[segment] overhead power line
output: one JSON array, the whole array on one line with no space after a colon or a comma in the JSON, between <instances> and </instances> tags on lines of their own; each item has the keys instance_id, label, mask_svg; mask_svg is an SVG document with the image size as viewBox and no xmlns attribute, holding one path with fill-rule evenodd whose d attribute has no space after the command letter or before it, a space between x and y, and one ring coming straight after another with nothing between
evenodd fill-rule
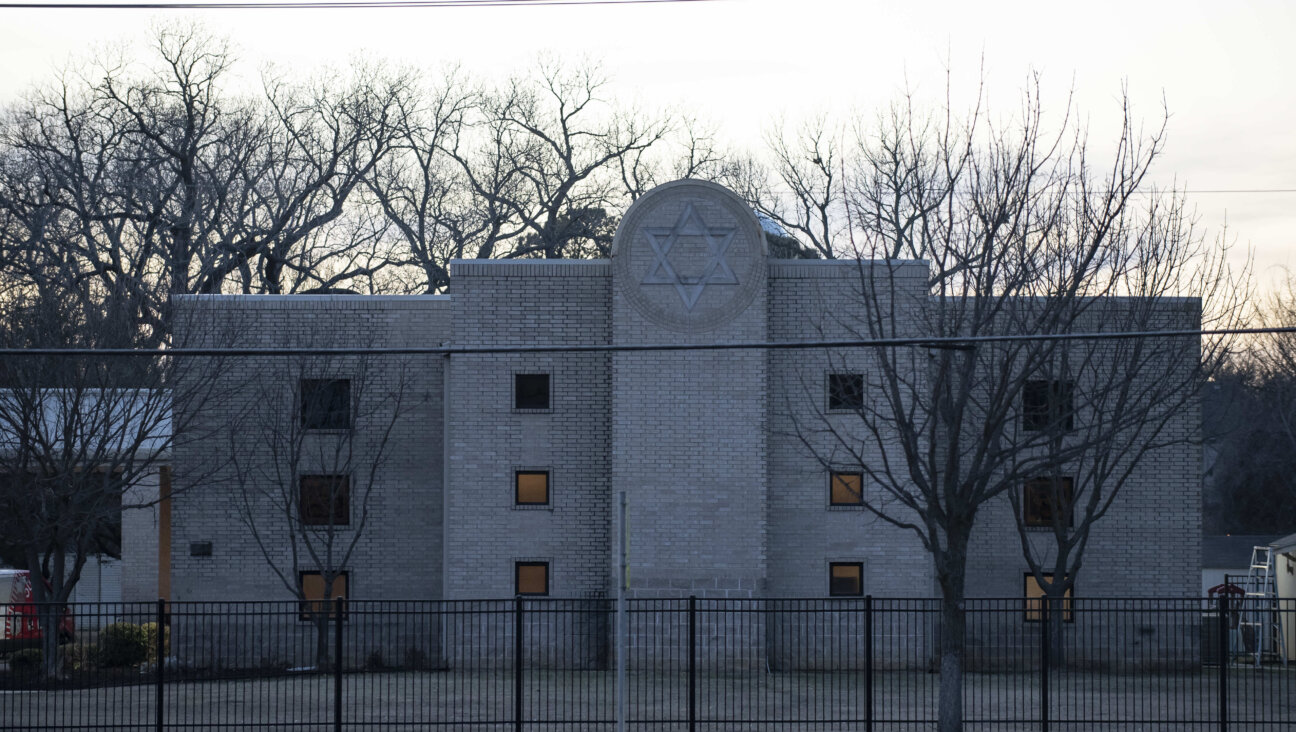
<instances>
[{"instance_id":1,"label":"overhead power line","mask_svg":"<svg viewBox=\"0 0 1296 732\"><path fill-rule=\"evenodd\" d=\"M176 9L184 10L205 9L328 9L405 8L529 7L552 6L596 6L712 2L723 2L728 0L375 0L368 2L361 0L308 0L301 2L280 2L252 0L248 2L209 2L201 0L197 2L39 2L0 2L0 9L81 9L153 10Z\"/></svg>"},{"instance_id":2,"label":"overhead power line","mask_svg":"<svg viewBox=\"0 0 1296 732\"><path fill-rule=\"evenodd\" d=\"M629 352L756 350L811 350L815 349L920 347L934 349L970 350L983 343L1098 341L1238 335L1296 334L1296 326L1266 328L1200 329L1044 334L888 338L672 344L614 344L391 347L264 347L260 348L206 347L165 349L29 348L0 348L0 357L108 356L113 357L245 356L273 357L369 355L477 355L543 353L606 353Z\"/></svg>"},{"instance_id":3,"label":"overhead power line","mask_svg":"<svg viewBox=\"0 0 1296 732\"><path fill-rule=\"evenodd\" d=\"M1185 189L1182 193L1191 194L1254 194L1277 193L1296 193L1296 188L1253 188L1249 189Z\"/></svg>"}]
</instances>

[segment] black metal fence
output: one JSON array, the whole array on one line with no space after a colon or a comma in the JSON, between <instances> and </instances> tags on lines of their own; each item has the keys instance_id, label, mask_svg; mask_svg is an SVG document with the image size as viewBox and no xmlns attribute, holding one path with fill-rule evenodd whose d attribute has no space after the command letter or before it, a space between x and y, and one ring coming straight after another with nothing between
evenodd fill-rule
<instances>
[{"instance_id":1,"label":"black metal fence","mask_svg":"<svg viewBox=\"0 0 1296 732\"><path fill-rule=\"evenodd\" d=\"M61 645L56 676L46 674L36 650L12 650L0 662L0 727L7 729L318 729L615 730L618 711L618 647L624 646L624 707L627 726L639 730L860 729L935 729L940 688L939 651L942 631L938 600L873 598L796 600L644 599L627 601L623 633L612 600L525 599L486 601L404 602L355 601L306 606L285 602L74 605L75 636ZM1075 599L1051 612L1022 600L968 600L962 699L966 729L1142 729L1259 730L1296 728L1296 666L1281 662L1296 633L1296 603L1276 609L1221 600ZM8 628L18 627L29 606L0 606Z\"/></svg>"}]
</instances>

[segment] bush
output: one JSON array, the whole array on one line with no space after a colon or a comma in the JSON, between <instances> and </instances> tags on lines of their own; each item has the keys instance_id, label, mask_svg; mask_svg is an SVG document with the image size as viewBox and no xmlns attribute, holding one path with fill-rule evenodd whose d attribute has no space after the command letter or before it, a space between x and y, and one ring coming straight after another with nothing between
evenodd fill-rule
<instances>
[{"instance_id":1,"label":"bush","mask_svg":"<svg viewBox=\"0 0 1296 732\"><path fill-rule=\"evenodd\" d=\"M426 670L430 668L427 655L422 649L416 648L410 648L406 650L404 658L404 668L411 670Z\"/></svg>"},{"instance_id":2,"label":"bush","mask_svg":"<svg viewBox=\"0 0 1296 732\"><path fill-rule=\"evenodd\" d=\"M144 626L121 622L105 626L100 633L98 657L99 665L105 668L132 667L140 664L147 660L149 655L149 638Z\"/></svg>"},{"instance_id":3,"label":"bush","mask_svg":"<svg viewBox=\"0 0 1296 732\"><path fill-rule=\"evenodd\" d=\"M40 648L25 648L12 653L9 657L10 670L17 674L33 674L38 672L42 667L43 654Z\"/></svg>"},{"instance_id":4,"label":"bush","mask_svg":"<svg viewBox=\"0 0 1296 732\"><path fill-rule=\"evenodd\" d=\"M151 664L156 664L159 660L159 655L157 647L158 636L157 625L156 621L142 624L141 628L145 634L147 645L147 655L146 660ZM164 662L169 653L169 642L170 630L169 626L165 626L163 630L163 648L161 657Z\"/></svg>"},{"instance_id":5,"label":"bush","mask_svg":"<svg viewBox=\"0 0 1296 732\"><path fill-rule=\"evenodd\" d=\"M63 647L61 664L64 671L69 672L85 671L93 667L97 652L95 646L85 643L72 643Z\"/></svg>"}]
</instances>

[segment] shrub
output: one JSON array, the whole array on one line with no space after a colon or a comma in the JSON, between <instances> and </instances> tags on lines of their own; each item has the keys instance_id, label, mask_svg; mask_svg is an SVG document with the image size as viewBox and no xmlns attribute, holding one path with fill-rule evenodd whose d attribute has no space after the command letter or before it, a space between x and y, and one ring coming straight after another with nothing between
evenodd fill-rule
<instances>
[{"instance_id":1,"label":"shrub","mask_svg":"<svg viewBox=\"0 0 1296 732\"><path fill-rule=\"evenodd\" d=\"M365 669L373 671L376 670L383 670L385 666L383 655L379 649L373 649L367 657L365 664Z\"/></svg>"},{"instance_id":2,"label":"shrub","mask_svg":"<svg viewBox=\"0 0 1296 732\"><path fill-rule=\"evenodd\" d=\"M99 665L105 668L130 667L136 666L147 660L149 653L149 641L144 626L123 622L106 625L100 633L98 651Z\"/></svg>"},{"instance_id":3,"label":"shrub","mask_svg":"<svg viewBox=\"0 0 1296 732\"><path fill-rule=\"evenodd\" d=\"M83 671L92 668L95 662L97 651L95 645L84 643L72 643L63 647L61 663L64 671L69 672Z\"/></svg>"},{"instance_id":4,"label":"shrub","mask_svg":"<svg viewBox=\"0 0 1296 732\"><path fill-rule=\"evenodd\" d=\"M159 655L157 647L158 634L156 621L142 624L141 628L145 635L147 646L147 652L146 659L149 664L156 664L159 660ZM163 661L169 654L169 650L170 630L169 626L165 626L163 630L163 648L161 656Z\"/></svg>"},{"instance_id":5,"label":"shrub","mask_svg":"<svg viewBox=\"0 0 1296 732\"><path fill-rule=\"evenodd\" d=\"M422 649L416 648L410 648L406 650L404 658L404 668L411 670L427 670L430 666L427 655Z\"/></svg>"},{"instance_id":6,"label":"shrub","mask_svg":"<svg viewBox=\"0 0 1296 732\"><path fill-rule=\"evenodd\" d=\"M25 675L37 673L41 668L43 656L41 649L37 648L23 648L9 655L9 665L12 672Z\"/></svg>"}]
</instances>

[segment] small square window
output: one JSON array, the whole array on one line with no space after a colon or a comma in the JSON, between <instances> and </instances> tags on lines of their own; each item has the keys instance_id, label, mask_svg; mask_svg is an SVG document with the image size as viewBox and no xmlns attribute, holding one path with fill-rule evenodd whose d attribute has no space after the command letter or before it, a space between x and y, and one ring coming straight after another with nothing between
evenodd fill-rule
<instances>
[{"instance_id":1,"label":"small square window","mask_svg":"<svg viewBox=\"0 0 1296 732\"><path fill-rule=\"evenodd\" d=\"M349 477L345 475L302 475L299 479L299 512L302 523L308 526L342 526L349 525Z\"/></svg>"},{"instance_id":2,"label":"small square window","mask_svg":"<svg viewBox=\"0 0 1296 732\"><path fill-rule=\"evenodd\" d=\"M863 596L862 562L835 562L830 564L829 589L829 596Z\"/></svg>"},{"instance_id":3,"label":"small square window","mask_svg":"<svg viewBox=\"0 0 1296 732\"><path fill-rule=\"evenodd\" d=\"M1026 622L1039 622L1041 618L1045 593L1039 582L1032 573L1026 572L1024 581L1025 587L1024 593L1026 602L1024 618ZM1063 602L1063 622L1074 623L1073 586L1064 593ZM1044 574L1045 579L1051 582L1053 574Z\"/></svg>"},{"instance_id":4,"label":"small square window","mask_svg":"<svg viewBox=\"0 0 1296 732\"><path fill-rule=\"evenodd\" d=\"M521 410L545 410L550 409L550 374L514 374L514 408Z\"/></svg>"},{"instance_id":5,"label":"small square window","mask_svg":"<svg viewBox=\"0 0 1296 732\"><path fill-rule=\"evenodd\" d=\"M830 505L839 506L858 506L863 504L862 495L862 487L863 483L862 474L858 472L831 472L830 477Z\"/></svg>"},{"instance_id":6,"label":"small square window","mask_svg":"<svg viewBox=\"0 0 1296 732\"><path fill-rule=\"evenodd\" d=\"M515 501L517 505L547 505L549 501L549 471L515 471Z\"/></svg>"},{"instance_id":7,"label":"small square window","mask_svg":"<svg viewBox=\"0 0 1296 732\"><path fill-rule=\"evenodd\" d=\"M348 599L348 572L344 571L337 573L334 577L331 591L326 596L324 577L322 573L317 571L303 571L298 573L301 592L300 615L301 620L311 620L322 613L327 614L330 620L335 619L334 599L339 598ZM343 620L346 620L346 607L343 603Z\"/></svg>"},{"instance_id":8,"label":"small square window","mask_svg":"<svg viewBox=\"0 0 1296 732\"><path fill-rule=\"evenodd\" d=\"M350 379L301 379L300 384L300 413L302 428L308 430L345 430L351 428Z\"/></svg>"},{"instance_id":9,"label":"small square window","mask_svg":"<svg viewBox=\"0 0 1296 732\"><path fill-rule=\"evenodd\" d=\"M1051 528L1055 526L1055 519L1059 511L1065 512L1064 526L1073 527L1074 513L1073 507L1074 493L1074 483L1071 477L1058 478L1039 478L1026 481L1023 487L1022 509L1024 525L1028 527L1042 527Z\"/></svg>"},{"instance_id":10,"label":"small square window","mask_svg":"<svg viewBox=\"0 0 1296 732\"><path fill-rule=\"evenodd\" d=\"M862 374L840 373L836 373L828 375L828 411L857 411L863 408L864 394L864 380Z\"/></svg>"},{"instance_id":11,"label":"small square window","mask_svg":"<svg viewBox=\"0 0 1296 732\"><path fill-rule=\"evenodd\" d=\"M1023 431L1061 430L1068 431L1074 428L1073 382L1054 380L1029 380L1023 385L1022 400Z\"/></svg>"},{"instance_id":12,"label":"small square window","mask_svg":"<svg viewBox=\"0 0 1296 732\"><path fill-rule=\"evenodd\" d=\"M517 562L515 566L515 590L517 595L532 595L541 596L549 594L549 562Z\"/></svg>"}]
</instances>

